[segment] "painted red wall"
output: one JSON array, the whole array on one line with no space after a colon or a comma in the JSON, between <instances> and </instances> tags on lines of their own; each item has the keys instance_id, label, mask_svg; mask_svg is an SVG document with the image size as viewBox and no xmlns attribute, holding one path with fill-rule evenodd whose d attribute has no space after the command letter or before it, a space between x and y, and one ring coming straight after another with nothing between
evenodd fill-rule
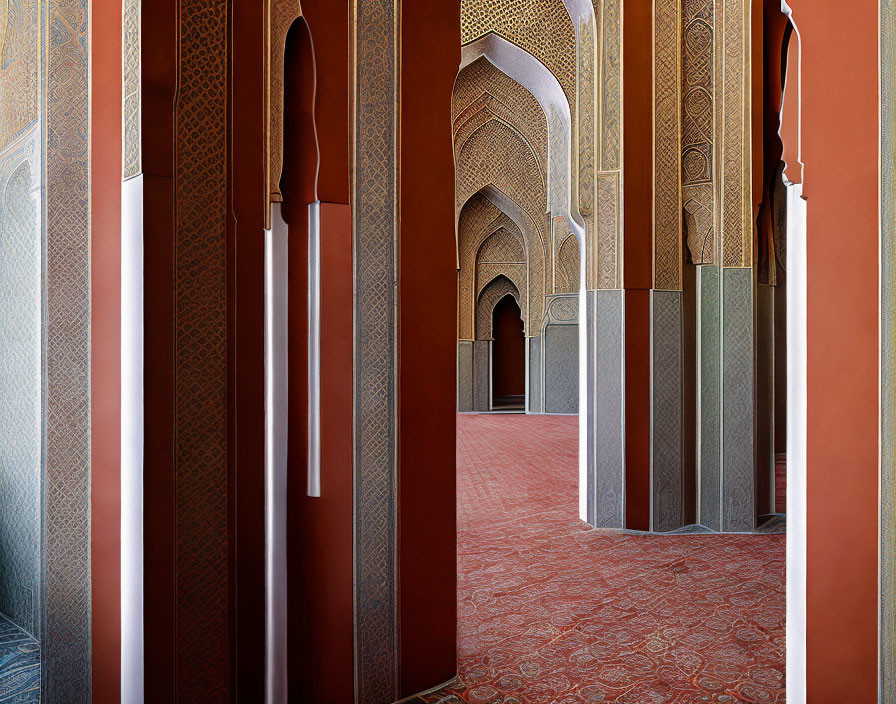
<instances>
[{"instance_id":1,"label":"painted red wall","mask_svg":"<svg viewBox=\"0 0 896 704\"><path fill-rule=\"evenodd\" d=\"M454 168L450 113L451 96L460 61L460 3L456 0L433 2L404 2L402 8L401 123L401 188L399 420L401 671L401 696L408 696L455 677L456 669L455 415L456 407L456 318L457 284L454 221Z\"/></svg>"},{"instance_id":2,"label":"painted red wall","mask_svg":"<svg viewBox=\"0 0 896 704\"><path fill-rule=\"evenodd\" d=\"M808 701L812 704L843 702L873 702L877 700L878 510L878 272L879 268L878 229L879 196L878 175L878 2L841 3L836 0L790 0L802 44L802 120L804 184L808 215L808 492L807 671Z\"/></svg>"},{"instance_id":3,"label":"painted red wall","mask_svg":"<svg viewBox=\"0 0 896 704\"><path fill-rule=\"evenodd\" d=\"M653 130L653 25L652 4L643 0L624 0L623 75L623 119L626 138L623 145L624 175L624 229L625 347L626 527L647 531L649 527L650 481L650 291L653 279L653 148L651 137Z\"/></svg>"},{"instance_id":4,"label":"painted red wall","mask_svg":"<svg viewBox=\"0 0 896 704\"><path fill-rule=\"evenodd\" d=\"M291 697L326 704L341 704L354 700L353 541L353 377L353 275L351 210L349 204L349 116L348 4L319 0L303 1L304 18L290 30L286 59L285 154L283 216L289 226L289 333L288 588L288 669ZM321 198L321 335L323 350L321 361L321 497L307 497L307 364L308 204Z\"/></svg>"},{"instance_id":5,"label":"painted red wall","mask_svg":"<svg viewBox=\"0 0 896 704\"><path fill-rule=\"evenodd\" d=\"M118 702L120 698L120 572L120 482L121 264L122 99L122 0L93 0L91 20L91 91L90 95L91 165L91 500L92 523L91 536L93 702L100 704Z\"/></svg>"}]
</instances>

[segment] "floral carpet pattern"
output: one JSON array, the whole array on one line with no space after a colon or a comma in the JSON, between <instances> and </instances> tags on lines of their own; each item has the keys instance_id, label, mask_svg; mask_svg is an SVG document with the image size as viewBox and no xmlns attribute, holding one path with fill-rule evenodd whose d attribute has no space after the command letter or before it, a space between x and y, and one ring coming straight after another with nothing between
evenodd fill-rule
<instances>
[{"instance_id":1,"label":"floral carpet pattern","mask_svg":"<svg viewBox=\"0 0 896 704\"><path fill-rule=\"evenodd\" d=\"M457 418L458 438L459 682L415 700L429 704L561 704L607 702L623 704L785 703L785 535L650 535L591 529L577 519L577 417L502 415L462 415Z\"/></svg>"}]
</instances>

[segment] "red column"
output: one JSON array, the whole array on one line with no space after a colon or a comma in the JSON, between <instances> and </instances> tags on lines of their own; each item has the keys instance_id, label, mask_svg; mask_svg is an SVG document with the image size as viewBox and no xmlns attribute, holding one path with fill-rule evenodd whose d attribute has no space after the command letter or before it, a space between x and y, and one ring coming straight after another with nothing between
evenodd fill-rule
<instances>
[{"instance_id":1,"label":"red column","mask_svg":"<svg viewBox=\"0 0 896 704\"><path fill-rule=\"evenodd\" d=\"M835 0L791 1L802 44L802 126L805 197L807 201L808 297L808 415L807 698L812 704L877 701L878 560L878 360L879 338L878 301L879 244L878 121L879 117L878 4L872 2L844 4Z\"/></svg>"},{"instance_id":2,"label":"red column","mask_svg":"<svg viewBox=\"0 0 896 704\"><path fill-rule=\"evenodd\" d=\"M457 285L454 219L454 166L450 109L452 92L460 61L460 16L458 0L402 3L400 223L399 466L401 658L401 696L409 696L455 677L456 619L455 460Z\"/></svg>"},{"instance_id":3,"label":"red column","mask_svg":"<svg viewBox=\"0 0 896 704\"><path fill-rule=\"evenodd\" d=\"M121 239L122 124L122 0L93 0L91 19L91 83L90 87L91 175L91 501L92 522L91 537L93 701L98 704L118 702L120 698L120 507L121 317Z\"/></svg>"},{"instance_id":4,"label":"red column","mask_svg":"<svg viewBox=\"0 0 896 704\"><path fill-rule=\"evenodd\" d=\"M624 0L623 74L624 168L624 233L625 343L626 509L626 526L633 529L648 530L650 518L650 293L653 277L653 146L651 137L653 129L653 3L642 0Z\"/></svg>"},{"instance_id":5,"label":"red column","mask_svg":"<svg viewBox=\"0 0 896 704\"><path fill-rule=\"evenodd\" d=\"M283 182L283 216L289 227L289 331L288 590L288 663L290 696L323 704L341 704L354 701L353 484L353 247L351 211L349 204L351 122L349 118L349 4L322 0L303 0L304 26L294 25L289 34L286 57L285 150ZM308 204L321 199L320 219L321 329L321 497L307 497L308 325Z\"/></svg>"}]
</instances>

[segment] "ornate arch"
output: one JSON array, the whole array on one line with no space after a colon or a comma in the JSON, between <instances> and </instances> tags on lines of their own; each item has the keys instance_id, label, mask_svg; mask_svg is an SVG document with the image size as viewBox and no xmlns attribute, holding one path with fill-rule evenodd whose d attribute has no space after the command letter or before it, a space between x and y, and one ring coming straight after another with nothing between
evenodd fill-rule
<instances>
[{"instance_id":1,"label":"ornate arch","mask_svg":"<svg viewBox=\"0 0 896 704\"><path fill-rule=\"evenodd\" d=\"M579 287L580 256L579 243L575 235L569 233L559 246L556 260L555 275L555 293L574 293L578 291Z\"/></svg>"},{"instance_id":2,"label":"ornate arch","mask_svg":"<svg viewBox=\"0 0 896 704\"><path fill-rule=\"evenodd\" d=\"M522 311L520 292L514 283L504 275L498 275L484 288L478 298L476 310L476 340L487 340L492 339L493 312L499 301L508 295L512 295Z\"/></svg>"},{"instance_id":3,"label":"ornate arch","mask_svg":"<svg viewBox=\"0 0 896 704\"><path fill-rule=\"evenodd\" d=\"M503 227L512 233L524 244L526 255L525 277L521 276L518 283L527 294L522 307L526 324L527 334L538 334L544 303L547 253L542 230L518 204L491 186L487 186L471 197L462 208L458 228L459 305L458 338L464 340L474 339L474 310L477 288L477 255L484 240Z\"/></svg>"},{"instance_id":4,"label":"ornate arch","mask_svg":"<svg viewBox=\"0 0 896 704\"><path fill-rule=\"evenodd\" d=\"M499 36L530 54L551 71L561 85L570 105L576 105L576 31L566 6L562 0L461 0L461 43L466 46L490 34Z\"/></svg>"},{"instance_id":5,"label":"ornate arch","mask_svg":"<svg viewBox=\"0 0 896 704\"><path fill-rule=\"evenodd\" d=\"M471 134L493 116L510 124L521 133L537 155L542 172L547 173L548 145L547 138L548 130L546 114L538 100L528 89L495 66L486 56L482 56L460 70L455 85L452 104L452 117L454 128L454 140L456 156Z\"/></svg>"}]
</instances>

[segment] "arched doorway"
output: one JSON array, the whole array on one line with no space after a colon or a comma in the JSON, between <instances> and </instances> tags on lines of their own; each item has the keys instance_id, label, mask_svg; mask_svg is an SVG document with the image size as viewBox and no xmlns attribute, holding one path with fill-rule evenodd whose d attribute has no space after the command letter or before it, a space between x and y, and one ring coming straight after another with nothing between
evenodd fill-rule
<instances>
[{"instance_id":1,"label":"arched doorway","mask_svg":"<svg viewBox=\"0 0 896 704\"><path fill-rule=\"evenodd\" d=\"M512 294L506 294L495 306L492 318L492 335L493 339L491 384L492 388L492 408L496 410L525 410L525 342L522 312Z\"/></svg>"}]
</instances>

